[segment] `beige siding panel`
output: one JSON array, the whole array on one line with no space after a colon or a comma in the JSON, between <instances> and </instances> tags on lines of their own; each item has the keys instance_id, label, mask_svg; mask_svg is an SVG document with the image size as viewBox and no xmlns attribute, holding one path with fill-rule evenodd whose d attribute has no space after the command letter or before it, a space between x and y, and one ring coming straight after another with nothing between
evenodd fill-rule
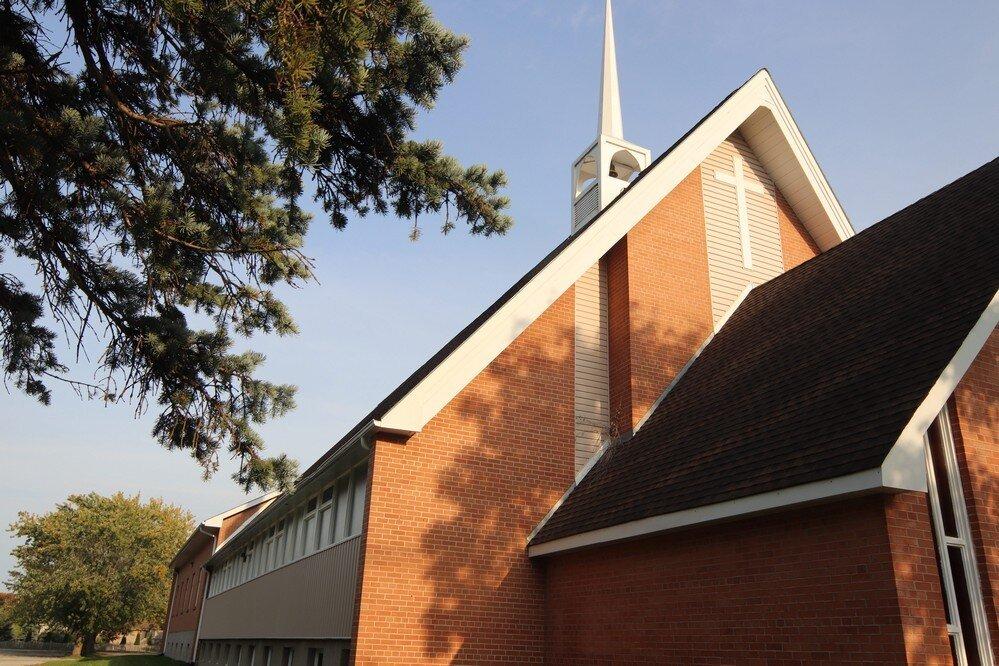
<instances>
[{"instance_id":1,"label":"beige siding panel","mask_svg":"<svg viewBox=\"0 0 999 666\"><path fill-rule=\"evenodd\" d=\"M352 630L361 537L357 536L205 600L200 639L226 639L247 638L270 639L317 639L350 638Z\"/></svg>"},{"instance_id":2,"label":"beige siding panel","mask_svg":"<svg viewBox=\"0 0 999 666\"><path fill-rule=\"evenodd\" d=\"M716 325L749 283L760 284L780 274L783 269L783 259L775 198L776 184L738 131L718 146L702 164L702 185L713 315ZM715 171L732 174L734 155L742 156L745 178L763 185L765 195L746 190L746 200L752 267L744 268L736 191L732 185L715 179Z\"/></svg>"},{"instance_id":3,"label":"beige siding panel","mask_svg":"<svg viewBox=\"0 0 999 666\"><path fill-rule=\"evenodd\" d=\"M575 434L575 468L578 473L599 448L609 428L608 320L606 271L598 261L575 284L575 374L574 378Z\"/></svg>"}]
</instances>

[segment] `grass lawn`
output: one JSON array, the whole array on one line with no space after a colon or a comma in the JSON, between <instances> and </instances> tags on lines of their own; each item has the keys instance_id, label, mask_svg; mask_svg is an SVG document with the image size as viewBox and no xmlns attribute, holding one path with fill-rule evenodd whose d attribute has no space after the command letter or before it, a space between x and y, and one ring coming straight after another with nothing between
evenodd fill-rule
<instances>
[{"instance_id":1,"label":"grass lawn","mask_svg":"<svg viewBox=\"0 0 999 666\"><path fill-rule=\"evenodd\" d=\"M65 666L78 663L88 666L175 666L179 663L169 658L158 655L134 654L116 654L112 655L89 657L68 657L44 662L41 666Z\"/></svg>"}]
</instances>

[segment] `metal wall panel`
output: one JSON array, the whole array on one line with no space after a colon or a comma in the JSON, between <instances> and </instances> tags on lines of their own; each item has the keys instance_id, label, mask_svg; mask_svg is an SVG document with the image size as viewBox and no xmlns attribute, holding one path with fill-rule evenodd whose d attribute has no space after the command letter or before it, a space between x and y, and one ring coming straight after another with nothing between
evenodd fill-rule
<instances>
[{"instance_id":1,"label":"metal wall panel","mask_svg":"<svg viewBox=\"0 0 999 666\"><path fill-rule=\"evenodd\" d=\"M348 638L351 634L354 615L358 566L361 540L360 535L273 571L205 600L200 639L271 638L308 638L315 639Z\"/></svg>"}]
</instances>

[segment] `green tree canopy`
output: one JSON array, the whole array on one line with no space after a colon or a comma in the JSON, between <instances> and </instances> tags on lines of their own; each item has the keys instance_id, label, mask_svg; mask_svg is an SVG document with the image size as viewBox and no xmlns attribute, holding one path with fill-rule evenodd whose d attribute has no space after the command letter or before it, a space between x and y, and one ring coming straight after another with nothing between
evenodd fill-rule
<instances>
[{"instance_id":1,"label":"green tree canopy","mask_svg":"<svg viewBox=\"0 0 999 666\"><path fill-rule=\"evenodd\" d=\"M28 625L44 624L62 627L81 641L84 654L91 654L98 635L109 636L125 632L143 623L160 623L165 616L171 580L169 563L193 528L193 519L188 512L157 499L143 503L138 496L128 497L120 493L107 497L92 493L72 496L50 513L37 515L21 512L9 530L24 542L12 550L17 565L7 584L16 595L13 613L15 621Z\"/></svg>"},{"instance_id":2,"label":"green tree canopy","mask_svg":"<svg viewBox=\"0 0 999 666\"><path fill-rule=\"evenodd\" d=\"M296 323L272 290L278 284L298 285L311 277L311 264L301 248L310 218L299 204L305 190L319 202L335 228L344 228L351 214L390 213L412 220L414 236L420 216L439 214L444 233L460 223L476 234L504 233L509 227L503 174L480 166L464 167L443 152L439 142L410 140L418 111L432 107L439 92L457 73L467 41L443 28L420 0L14 0L0 4L0 358L3 378L47 404L52 381L70 381L80 393L112 401L131 400L142 410L155 401L159 411L153 434L163 446L188 450L210 475L223 451L243 461L235 478L246 487L287 484L296 468L287 458L265 458L256 425L293 407L294 387L256 379L261 354L233 352L233 338L259 332L292 334ZM100 369L92 381L69 377L54 346L65 335L78 355L89 348ZM33 267L41 285L33 289L3 265L4 251Z\"/></svg>"},{"instance_id":3,"label":"green tree canopy","mask_svg":"<svg viewBox=\"0 0 999 666\"><path fill-rule=\"evenodd\" d=\"M0 642L14 639L14 630L13 607L16 597L12 593L0 592Z\"/></svg>"}]
</instances>

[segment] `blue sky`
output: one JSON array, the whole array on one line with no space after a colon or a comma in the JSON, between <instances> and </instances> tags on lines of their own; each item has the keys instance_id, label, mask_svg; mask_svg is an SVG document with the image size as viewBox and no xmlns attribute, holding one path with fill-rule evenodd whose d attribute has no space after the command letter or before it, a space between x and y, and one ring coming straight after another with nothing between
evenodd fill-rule
<instances>
[{"instance_id":1,"label":"blue sky","mask_svg":"<svg viewBox=\"0 0 999 666\"><path fill-rule=\"evenodd\" d=\"M505 238L470 238L461 228L445 238L435 231L436 219L422 219L423 239L410 243L406 221L373 217L357 221L343 233L330 230L318 209L305 251L316 260L319 283L283 293L303 332L293 339L259 338L250 343L269 357L262 375L299 386L298 410L262 428L271 452L284 451L307 466L404 378L569 232L569 163L595 136L603 0L430 0L430 5L444 25L472 37L464 68L433 111L421 118L418 135L443 139L449 152L466 163L481 162L508 172L515 228ZM768 67L855 228L861 229L999 155L999 2L670 2L647 0L614 0L625 137L660 153L719 101L761 67ZM43 512L73 492L126 492L166 498L203 518L245 499L229 478L229 463L211 482L202 482L197 464L183 454L160 449L149 436L152 414L134 420L132 406L80 402L70 391L55 386L52 406L44 407L15 392L0 394L0 526L9 524L20 510ZM14 541L0 537L0 581L12 564L8 551ZM94 370L85 364L72 368L76 376L89 377Z\"/></svg>"}]
</instances>

